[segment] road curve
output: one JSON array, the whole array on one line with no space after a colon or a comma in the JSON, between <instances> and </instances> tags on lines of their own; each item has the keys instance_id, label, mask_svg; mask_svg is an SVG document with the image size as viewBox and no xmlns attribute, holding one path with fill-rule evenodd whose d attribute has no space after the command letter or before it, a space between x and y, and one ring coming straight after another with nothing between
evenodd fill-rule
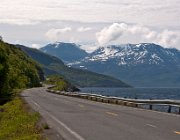
<instances>
[{"instance_id":1,"label":"road curve","mask_svg":"<svg viewBox=\"0 0 180 140\"><path fill-rule=\"evenodd\" d=\"M57 131L57 140L60 135L66 140L180 140L180 116L176 115L134 108L122 106L100 103L87 100L59 95L54 94L46 92L46 90L43 86L42 88L37 88L29 89L23 92L22 95L26 101L30 104L32 108L40 113L51 127Z\"/></svg>"}]
</instances>

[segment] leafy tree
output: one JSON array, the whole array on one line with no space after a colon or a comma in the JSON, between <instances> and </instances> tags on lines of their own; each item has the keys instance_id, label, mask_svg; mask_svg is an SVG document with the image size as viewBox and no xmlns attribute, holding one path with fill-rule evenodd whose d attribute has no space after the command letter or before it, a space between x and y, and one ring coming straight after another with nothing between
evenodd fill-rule
<instances>
[{"instance_id":1,"label":"leafy tree","mask_svg":"<svg viewBox=\"0 0 180 140\"><path fill-rule=\"evenodd\" d=\"M7 57L8 58L6 54L5 54L3 49L1 47L0 49L0 95L1 99L0 102L6 100L10 95L10 89L8 81L8 77L7 79L8 76L9 68Z\"/></svg>"},{"instance_id":2,"label":"leafy tree","mask_svg":"<svg viewBox=\"0 0 180 140\"><path fill-rule=\"evenodd\" d=\"M10 98L14 89L20 89L30 87L40 86L40 81L43 80L43 73L39 65L29 57L26 55L19 49L12 45L0 41L0 104L4 98Z\"/></svg>"}]
</instances>

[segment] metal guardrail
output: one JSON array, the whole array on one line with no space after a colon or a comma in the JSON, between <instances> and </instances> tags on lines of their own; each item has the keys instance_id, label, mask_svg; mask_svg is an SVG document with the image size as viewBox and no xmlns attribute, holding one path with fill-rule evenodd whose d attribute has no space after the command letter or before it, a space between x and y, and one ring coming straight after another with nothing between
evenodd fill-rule
<instances>
[{"instance_id":1,"label":"metal guardrail","mask_svg":"<svg viewBox=\"0 0 180 140\"><path fill-rule=\"evenodd\" d=\"M153 110L154 108L155 107L160 106L167 107L167 112L170 113L171 113L174 108L176 108L176 113L180 114L180 101L172 100L147 100L135 99L131 99L116 97L109 97L101 95L96 94L80 93L65 92L52 90L51 89L47 89L48 92L50 92L58 94L67 96L76 97L84 99L86 99L99 102L108 103L114 104L128 106L130 107L145 108L141 106L146 106L146 110L147 109Z\"/></svg>"}]
</instances>

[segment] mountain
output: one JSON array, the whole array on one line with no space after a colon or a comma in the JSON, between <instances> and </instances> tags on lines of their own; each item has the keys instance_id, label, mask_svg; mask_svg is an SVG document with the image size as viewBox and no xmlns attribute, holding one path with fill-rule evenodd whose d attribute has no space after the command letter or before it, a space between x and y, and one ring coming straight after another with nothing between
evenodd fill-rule
<instances>
[{"instance_id":1,"label":"mountain","mask_svg":"<svg viewBox=\"0 0 180 140\"><path fill-rule=\"evenodd\" d=\"M40 51L40 50L28 48L24 46L20 45L17 45L15 46L21 49L32 58L41 64L46 75L58 74L62 76L73 84L77 86L84 87L126 87L130 87L130 86L123 82L119 80L112 77L99 74L85 70L78 69L76 68L72 68L65 65L61 60L54 56L52 56Z\"/></svg>"},{"instance_id":2,"label":"mountain","mask_svg":"<svg viewBox=\"0 0 180 140\"><path fill-rule=\"evenodd\" d=\"M70 66L77 68L85 69L93 71L99 73L108 75L113 76L122 80L134 86L139 87L180 87L180 51L176 49L164 48L158 45L154 44L146 43L136 44L114 45L104 46L100 47L96 50L80 61L69 63Z\"/></svg>"},{"instance_id":3,"label":"mountain","mask_svg":"<svg viewBox=\"0 0 180 140\"><path fill-rule=\"evenodd\" d=\"M25 88L32 87L40 86L40 81L43 80L44 80L43 73L39 65L24 53L24 52L17 48L13 45L6 43L1 40L0 41L0 104L5 101L1 98L3 98L6 100L7 100L11 97L13 89L21 89Z\"/></svg>"},{"instance_id":4,"label":"mountain","mask_svg":"<svg viewBox=\"0 0 180 140\"><path fill-rule=\"evenodd\" d=\"M49 44L42 48L40 50L44 52L57 57L64 61L66 63L77 61L78 61L87 56L88 54L87 52L81 49L80 50L80 45L75 44L73 43L69 43L57 42L53 44Z\"/></svg>"}]
</instances>

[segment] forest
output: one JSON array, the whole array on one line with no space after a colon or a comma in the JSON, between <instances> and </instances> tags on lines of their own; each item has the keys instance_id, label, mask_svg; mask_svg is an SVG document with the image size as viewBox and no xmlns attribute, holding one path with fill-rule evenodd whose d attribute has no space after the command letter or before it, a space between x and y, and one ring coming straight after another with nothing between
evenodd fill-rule
<instances>
[{"instance_id":1,"label":"forest","mask_svg":"<svg viewBox=\"0 0 180 140\"><path fill-rule=\"evenodd\" d=\"M33 60L29 57L22 51L18 48L17 48L13 45L3 42L2 38L0 38L0 104L2 104L11 99L12 96L13 98L13 91L17 89L22 89L27 88L40 86L40 81L44 79L43 72L41 69L41 67Z\"/></svg>"}]
</instances>

